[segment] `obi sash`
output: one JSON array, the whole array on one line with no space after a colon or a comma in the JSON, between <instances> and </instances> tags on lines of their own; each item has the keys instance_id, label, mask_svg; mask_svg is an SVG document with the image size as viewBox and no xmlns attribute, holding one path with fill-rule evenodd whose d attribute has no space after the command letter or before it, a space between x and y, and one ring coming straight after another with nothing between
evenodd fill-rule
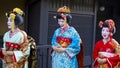
<instances>
[{"instance_id":1,"label":"obi sash","mask_svg":"<svg viewBox=\"0 0 120 68\"><path fill-rule=\"evenodd\" d=\"M15 43L9 42L5 42L6 47L6 51L11 51L20 50L20 45ZM9 56L5 56L4 59L6 62L7 63L13 63L14 61L14 56L7 55Z\"/></svg>"},{"instance_id":2,"label":"obi sash","mask_svg":"<svg viewBox=\"0 0 120 68\"><path fill-rule=\"evenodd\" d=\"M66 48L72 41L72 39L60 36L57 36L57 42L64 48Z\"/></svg>"},{"instance_id":3,"label":"obi sash","mask_svg":"<svg viewBox=\"0 0 120 68\"><path fill-rule=\"evenodd\" d=\"M6 48L8 49L5 49L11 51L15 50L19 50L20 49L20 45L15 43L8 42L4 43L6 44Z\"/></svg>"}]
</instances>

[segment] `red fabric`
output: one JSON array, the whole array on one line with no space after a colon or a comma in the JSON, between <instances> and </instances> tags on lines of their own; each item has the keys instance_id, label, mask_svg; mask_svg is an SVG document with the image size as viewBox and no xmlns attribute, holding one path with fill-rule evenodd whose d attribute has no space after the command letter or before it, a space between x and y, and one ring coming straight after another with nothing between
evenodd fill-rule
<instances>
[{"instance_id":1,"label":"red fabric","mask_svg":"<svg viewBox=\"0 0 120 68\"><path fill-rule=\"evenodd\" d=\"M72 41L72 39L60 36L58 36L57 39L57 41L63 48L66 48ZM63 45L64 46L62 46L62 45Z\"/></svg>"},{"instance_id":2,"label":"red fabric","mask_svg":"<svg viewBox=\"0 0 120 68\"><path fill-rule=\"evenodd\" d=\"M115 53L115 51L112 44L109 42L112 42L112 40L111 40L105 44L104 44L102 40L98 41L95 45L93 53L93 57L95 61L94 63L94 68L97 68L95 66L99 66L98 65L97 61L96 61L98 57L100 58L100 56L98 54L98 52L104 52ZM110 65L110 63L113 67L118 63L119 59L119 56L113 56L115 57L108 58L107 64Z\"/></svg>"},{"instance_id":3,"label":"red fabric","mask_svg":"<svg viewBox=\"0 0 120 68\"><path fill-rule=\"evenodd\" d=\"M13 58L14 56L14 62L16 62L17 61L14 53Z\"/></svg>"},{"instance_id":4,"label":"red fabric","mask_svg":"<svg viewBox=\"0 0 120 68\"><path fill-rule=\"evenodd\" d=\"M77 56L78 64L78 68L84 68L84 54L83 50L84 52L83 48L83 44L81 42L80 47L81 49Z\"/></svg>"},{"instance_id":5,"label":"red fabric","mask_svg":"<svg viewBox=\"0 0 120 68\"><path fill-rule=\"evenodd\" d=\"M13 48L20 48L20 45L16 44L17 43L6 42L6 47Z\"/></svg>"},{"instance_id":6,"label":"red fabric","mask_svg":"<svg viewBox=\"0 0 120 68\"><path fill-rule=\"evenodd\" d=\"M2 49L0 49L0 59L3 60L4 58L4 56L2 52Z\"/></svg>"},{"instance_id":7,"label":"red fabric","mask_svg":"<svg viewBox=\"0 0 120 68\"><path fill-rule=\"evenodd\" d=\"M54 50L52 48L50 51L50 54L51 56Z\"/></svg>"},{"instance_id":8,"label":"red fabric","mask_svg":"<svg viewBox=\"0 0 120 68\"><path fill-rule=\"evenodd\" d=\"M27 45L27 37L24 32L24 31L21 30L22 35L23 33L24 38L24 42L20 44L20 47L25 47L23 46Z\"/></svg>"},{"instance_id":9,"label":"red fabric","mask_svg":"<svg viewBox=\"0 0 120 68\"><path fill-rule=\"evenodd\" d=\"M114 68L115 65L116 66L119 61L119 56L114 56L116 57L108 58L108 59Z\"/></svg>"}]
</instances>

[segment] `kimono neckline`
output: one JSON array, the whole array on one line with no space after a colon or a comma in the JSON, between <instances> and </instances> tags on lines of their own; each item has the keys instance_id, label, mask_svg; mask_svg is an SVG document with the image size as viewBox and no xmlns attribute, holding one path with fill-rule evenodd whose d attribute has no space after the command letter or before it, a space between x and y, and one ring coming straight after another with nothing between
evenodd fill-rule
<instances>
[{"instance_id":1,"label":"kimono neckline","mask_svg":"<svg viewBox=\"0 0 120 68\"><path fill-rule=\"evenodd\" d=\"M59 30L60 34L64 34L65 33L72 28L70 25L70 29L69 27L65 32L61 33L61 29Z\"/></svg>"},{"instance_id":2,"label":"kimono neckline","mask_svg":"<svg viewBox=\"0 0 120 68\"><path fill-rule=\"evenodd\" d=\"M21 31L19 31L14 34L12 35L14 36L10 36L10 30L9 32L9 38L12 38L13 37L20 32Z\"/></svg>"}]
</instances>

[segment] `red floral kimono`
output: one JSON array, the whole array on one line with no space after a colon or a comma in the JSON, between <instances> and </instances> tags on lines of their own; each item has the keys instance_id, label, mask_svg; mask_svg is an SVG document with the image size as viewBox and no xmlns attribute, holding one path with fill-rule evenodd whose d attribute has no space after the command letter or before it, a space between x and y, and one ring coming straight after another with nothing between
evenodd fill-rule
<instances>
[{"instance_id":1,"label":"red floral kimono","mask_svg":"<svg viewBox=\"0 0 120 68\"><path fill-rule=\"evenodd\" d=\"M94 67L95 68L120 68L118 67L119 57L116 52L116 45L114 41L114 39L111 39L110 41L105 44L104 45L103 40L98 41L95 45L94 52L93 51L94 64L93 63ZM107 62L103 64L99 64L97 61L98 58L106 58L107 60Z\"/></svg>"}]
</instances>

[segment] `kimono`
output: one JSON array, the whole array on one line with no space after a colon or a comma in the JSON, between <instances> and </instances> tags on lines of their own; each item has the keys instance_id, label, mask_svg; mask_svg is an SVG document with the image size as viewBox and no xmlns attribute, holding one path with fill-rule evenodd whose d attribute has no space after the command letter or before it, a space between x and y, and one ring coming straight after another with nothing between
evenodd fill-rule
<instances>
[{"instance_id":1,"label":"kimono","mask_svg":"<svg viewBox=\"0 0 120 68\"><path fill-rule=\"evenodd\" d=\"M3 49L5 49L7 51L13 51L14 55L10 56L11 55L5 56L4 55L3 64L3 68L9 67L10 68L28 68L28 63L27 59L30 53L30 46L26 44L26 45L23 44L27 43L27 39L24 37L27 37L26 33L24 31L20 31L15 34L11 37L10 36L10 31L9 31L5 33L3 38L4 44L3 45Z\"/></svg>"},{"instance_id":2,"label":"kimono","mask_svg":"<svg viewBox=\"0 0 120 68\"><path fill-rule=\"evenodd\" d=\"M57 46L64 48L66 48L66 51L62 53L57 53L56 51L52 51L52 55L51 53L52 57L52 68L78 68L78 62L76 56L79 52L80 50L80 37L76 30L75 31L74 27L70 27L67 31L66 29L66 32L62 33L60 33L60 28L57 29L54 34L52 40L52 47Z\"/></svg>"},{"instance_id":3,"label":"kimono","mask_svg":"<svg viewBox=\"0 0 120 68\"><path fill-rule=\"evenodd\" d=\"M104 45L103 40L98 41L95 45L94 52L93 51L94 64L93 62L94 68L96 68L120 68L120 67L118 67L118 64L120 60L119 59L119 55L117 54L117 50L118 48L117 47L118 43L113 39L112 39L109 41L105 44ZM99 64L97 61L97 58L106 58L107 60L107 62L103 64Z\"/></svg>"}]
</instances>

